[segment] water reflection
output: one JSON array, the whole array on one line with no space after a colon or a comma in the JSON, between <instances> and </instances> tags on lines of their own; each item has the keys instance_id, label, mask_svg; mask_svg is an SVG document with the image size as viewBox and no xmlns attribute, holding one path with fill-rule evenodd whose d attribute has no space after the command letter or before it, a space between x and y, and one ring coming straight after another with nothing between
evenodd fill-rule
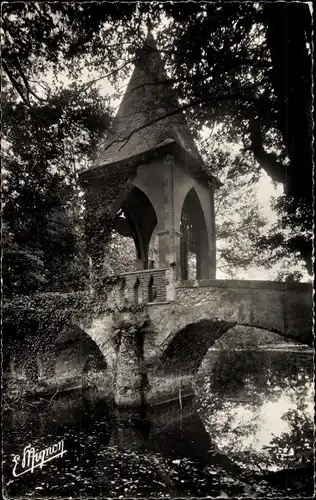
<instances>
[{"instance_id":1,"label":"water reflection","mask_svg":"<svg viewBox=\"0 0 316 500\"><path fill-rule=\"evenodd\" d=\"M287 494L312 495L312 475L305 466L311 463L311 426L312 378L313 370L311 354L294 353L290 354L267 352L223 352L212 353L204 365L204 372L199 375L197 400L185 400L181 412L177 403L140 412L120 412L91 392L60 396L43 406L26 405L23 412L8 411L4 416L4 461L5 495L12 497L90 497L94 498L110 496L143 497L224 496L249 496ZM12 476L12 454L20 453L29 442L40 450L60 440L65 439L66 455L51 462L40 469L16 479ZM301 467L292 482L273 471Z\"/></svg>"},{"instance_id":2,"label":"water reflection","mask_svg":"<svg viewBox=\"0 0 316 500\"><path fill-rule=\"evenodd\" d=\"M119 412L110 407L103 401L92 401L81 395L69 401L69 397L56 400L48 407L36 412L31 406L18 416L6 415L6 428L4 439L6 494L13 497L44 496L72 496L76 498L80 495L98 497L132 494L138 496L156 495L161 496L167 494L173 496L211 494L215 497L222 493L224 483L232 495L244 493L244 484L236 475L234 467L230 469L224 458L219 460L210 452L214 447L199 417L193 400L184 401L183 409L180 413L178 405L170 405L148 411L146 415L135 412ZM16 479L12 477L12 463L11 454L20 453L29 442L40 450L61 438L65 439L65 447L67 454L61 459L56 459L42 469Z\"/></svg>"},{"instance_id":3,"label":"water reflection","mask_svg":"<svg viewBox=\"0 0 316 500\"><path fill-rule=\"evenodd\" d=\"M209 363L205 359L203 371L199 376L198 393L201 404L200 413L209 435L215 439L218 447L222 452L227 453L233 461L242 467L260 472L282 470L286 468L301 467L312 463L314 439L313 423L314 411L313 351L298 348L286 351L276 349L221 351L209 351Z\"/></svg>"}]
</instances>

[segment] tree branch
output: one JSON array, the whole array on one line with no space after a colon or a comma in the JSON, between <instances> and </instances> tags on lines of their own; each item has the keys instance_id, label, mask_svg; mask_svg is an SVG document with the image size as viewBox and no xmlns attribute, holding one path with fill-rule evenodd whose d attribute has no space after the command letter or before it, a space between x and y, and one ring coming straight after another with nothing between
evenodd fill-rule
<instances>
[{"instance_id":1,"label":"tree branch","mask_svg":"<svg viewBox=\"0 0 316 500\"><path fill-rule=\"evenodd\" d=\"M46 85L45 84L38 81L29 79L29 82L32 83L33 83L40 86L44 91L48 93L50 90L50 88Z\"/></svg>"},{"instance_id":2,"label":"tree branch","mask_svg":"<svg viewBox=\"0 0 316 500\"><path fill-rule=\"evenodd\" d=\"M152 119L147 121L147 122L131 131L128 135L121 139L115 139L105 146L102 152L106 151L109 147L115 144L122 143L119 149L121 149L127 144L129 140L134 134L139 132L144 129L160 121L171 117L181 113L181 112L194 107L204 104L215 103L219 101L232 100L249 100L249 98L239 93L237 94L229 94L205 98L193 101L189 103L182 105L175 109L165 113Z\"/></svg>"},{"instance_id":3,"label":"tree branch","mask_svg":"<svg viewBox=\"0 0 316 500\"><path fill-rule=\"evenodd\" d=\"M272 65L271 61L262 59L251 59L247 58L242 55L235 54L229 59L230 63L228 64L226 63L225 69L233 67L242 66L247 66L259 68L270 68ZM179 53L177 50L152 48L152 51L161 54L173 55L179 58ZM213 61L218 59L222 57L222 53L219 51L212 51L211 53L208 48L208 55Z\"/></svg>"},{"instance_id":4,"label":"tree branch","mask_svg":"<svg viewBox=\"0 0 316 500\"><path fill-rule=\"evenodd\" d=\"M30 107L30 103L29 102L25 96L20 85L20 84L15 78L9 67L7 65L4 59L2 62L2 65L7 75L13 86L18 93L24 103L29 107Z\"/></svg>"},{"instance_id":5,"label":"tree branch","mask_svg":"<svg viewBox=\"0 0 316 500\"><path fill-rule=\"evenodd\" d=\"M20 82L16 78L4 59L3 58L2 64L5 71L7 75L13 86L20 96L25 104L29 107L31 107L29 96L30 94L34 96L37 100L41 102L45 102L46 100L40 97L31 89L28 81L19 63L18 59L15 60L15 64L23 81L26 92L26 97L23 91L24 89Z\"/></svg>"},{"instance_id":6,"label":"tree branch","mask_svg":"<svg viewBox=\"0 0 316 500\"><path fill-rule=\"evenodd\" d=\"M29 83L25 74L24 73L19 61L17 57L15 60L16 61L16 65L20 74L21 77L25 85L27 93L27 98L29 103L29 94L33 95L37 100L41 102L45 102L46 100L38 96L37 95L30 87Z\"/></svg>"},{"instance_id":7,"label":"tree branch","mask_svg":"<svg viewBox=\"0 0 316 500\"><path fill-rule=\"evenodd\" d=\"M250 130L251 146L249 149L253 152L255 158L261 166L274 181L286 184L288 175L286 166L282 165L277 159L276 155L272 153L268 153L264 150L263 143L263 138L259 118L255 118L251 120L249 127Z\"/></svg>"},{"instance_id":8,"label":"tree branch","mask_svg":"<svg viewBox=\"0 0 316 500\"><path fill-rule=\"evenodd\" d=\"M135 58L131 58L133 59L127 61L118 68L100 77L94 79L90 81L80 89L79 93L87 90L95 83L103 79L108 78L111 76L112 76L126 67L127 65L132 63L135 62Z\"/></svg>"}]
</instances>

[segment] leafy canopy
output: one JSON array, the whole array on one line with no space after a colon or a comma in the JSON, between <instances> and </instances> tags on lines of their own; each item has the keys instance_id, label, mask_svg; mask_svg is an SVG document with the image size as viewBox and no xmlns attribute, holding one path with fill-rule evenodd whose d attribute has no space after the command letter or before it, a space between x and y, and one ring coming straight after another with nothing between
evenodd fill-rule
<instances>
[{"instance_id":1,"label":"leafy canopy","mask_svg":"<svg viewBox=\"0 0 316 500\"><path fill-rule=\"evenodd\" d=\"M312 158L311 135L311 18L308 5L301 3L245 3L166 3L162 4L124 3L124 8L118 3L17 3L3 4L2 42L3 69L16 104L9 104L4 116L19 123L16 135L12 124L10 141L21 142L17 158L10 160L10 182L20 189L19 180L14 178L14 160L25 172L23 183L27 177L27 212L31 206L42 210L41 202L32 198L43 196L44 190L34 194L34 181L28 171L31 163L38 181L45 169L46 193L55 193L55 200L47 200L52 207L57 204L68 210L66 199L71 199L66 178L69 174L71 158L89 156L84 131L88 131L89 147L97 144L98 130L104 131L108 124L99 107L94 105L98 100L95 85L105 77L119 90L119 83L128 73L137 53L144 43L148 21L156 29L158 46L177 95L193 132L220 123L215 139L219 142L231 141L243 144L243 154L236 165L236 174L241 175L248 158L252 158L251 167L254 174L263 168L272 179L284 184L284 195L274 202L279 218L269 234L259 238L260 220L256 231L257 251L271 251L275 259L291 254L304 260L309 271L311 267L312 196L311 191ZM42 84L41 75L49 70L57 77L64 70L72 81L76 81L70 89L55 91ZM27 253L33 255L39 266L47 266L40 247L30 243ZM99 75L86 83L79 82L83 67ZM81 110L85 98L93 104L88 113ZM68 230L66 220L59 210L59 221L63 220L65 237ZM63 252L71 256L71 236ZM11 249L16 244L10 227ZM72 139L77 143L74 149L69 146ZM39 122L45 118L45 126L38 126ZM19 120L25 120L24 132ZM28 234L33 231L29 227L23 230ZM32 122L30 129L25 124ZM63 154L65 162L60 161Z\"/></svg>"}]
</instances>

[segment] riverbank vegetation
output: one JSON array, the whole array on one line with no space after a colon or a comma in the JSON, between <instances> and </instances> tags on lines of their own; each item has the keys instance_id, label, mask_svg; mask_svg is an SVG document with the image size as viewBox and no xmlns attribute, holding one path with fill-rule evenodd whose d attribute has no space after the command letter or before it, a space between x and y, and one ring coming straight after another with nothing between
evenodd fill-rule
<instances>
[{"instance_id":1,"label":"riverbank vegetation","mask_svg":"<svg viewBox=\"0 0 316 500\"><path fill-rule=\"evenodd\" d=\"M91 257L88 253L84 196L78 180L79 173L92 165L111 127L116 103L122 96L124 85L141 50L146 50L147 28L151 28L175 94L209 171L225 182L216 195L216 222L218 242L218 268L228 278L245 277L253 265L268 272L272 265L281 265L268 279L297 282L312 271L312 95L311 68L312 54L310 5L301 2L253 3L124 3L124 10L118 2L62 3L11 2L2 6L2 167L3 193L2 232L3 322L4 368L9 371L13 355L19 354L17 365L25 362L26 374L19 388L11 384L11 400L6 402L9 411L18 413L31 391L36 392L38 377L37 354L46 349L50 355L57 333L68 328L77 316L105 312L116 314L112 335L113 343L119 347L124 312L135 316L131 329L144 329L146 319L142 313L129 308L104 311L106 291L115 281L118 273L132 266L134 241L130 238L120 239L114 232L108 248L108 278L99 277L98 297L91 295ZM126 495L136 492L126 477L131 474L138 481L140 496L152 492L165 497L165 490L174 485L176 494L186 491L191 495L202 495L209 491L237 495L246 492L239 480L200 466L189 459L168 458L161 473L155 460L148 461L145 452L140 458L130 450L123 452L116 446L98 450L105 461L105 476L111 486L119 476L123 479L115 493ZM292 466L289 443L294 434L292 447L300 457L307 450L310 458L310 420L289 411L286 418L292 429L272 442L274 458L282 460L289 471ZM257 195L262 172L280 189L273 202L275 223L269 224L259 206ZM83 466L74 478L60 473L49 495L63 484L63 493L71 495L79 482L87 479ZM92 371L81 379L83 386L99 385L99 373ZM225 360L223 371L241 369L245 366ZM88 470L90 480L100 478L100 466ZM269 487L257 478L254 483L261 492L270 493ZM92 482L80 486L86 494L96 491ZM43 404L49 406L58 396L50 393ZM186 482L188 473L197 480L192 489ZM267 390L269 379L262 376L260 390ZM307 443L299 428L300 421L308 438ZM91 439L97 441L101 433L99 427ZM100 227L100 240L108 228ZM302 403L299 410L303 415L306 409ZM43 494L46 487L37 485ZM106 461L111 460L112 472Z\"/></svg>"}]
</instances>

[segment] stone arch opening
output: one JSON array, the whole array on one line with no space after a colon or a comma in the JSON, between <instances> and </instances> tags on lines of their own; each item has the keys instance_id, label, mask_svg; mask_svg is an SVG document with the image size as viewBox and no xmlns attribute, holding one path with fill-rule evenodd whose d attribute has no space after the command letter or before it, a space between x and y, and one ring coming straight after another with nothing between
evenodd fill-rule
<instances>
[{"instance_id":1,"label":"stone arch opening","mask_svg":"<svg viewBox=\"0 0 316 500\"><path fill-rule=\"evenodd\" d=\"M208 350L218 338L222 336L232 325L223 321L214 321L206 319L202 319L194 323L190 323L180 330L171 334L165 341L162 347L162 354L160 358L160 367L164 373L171 373L192 374L196 372Z\"/></svg>"},{"instance_id":2,"label":"stone arch opening","mask_svg":"<svg viewBox=\"0 0 316 500\"><path fill-rule=\"evenodd\" d=\"M54 377L58 383L69 380L78 380L84 374L92 372L106 372L108 367L104 356L97 344L84 330L77 326L72 326L61 332L57 338L54 348L52 352L54 357Z\"/></svg>"},{"instance_id":3,"label":"stone arch opening","mask_svg":"<svg viewBox=\"0 0 316 500\"><path fill-rule=\"evenodd\" d=\"M133 290L133 296L134 302L138 304L140 300L140 282L139 278L137 278L134 285Z\"/></svg>"},{"instance_id":4,"label":"stone arch opening","mask_svg":"<svg viewBox=\"0 0 316 500\"><path fill-rule=\"evenodd\" d=\"M153 276L151 276L148 285L148 302L150 302L150 303L155 301L157 297L157 293L155 283Z\"/></svg>"},{"instance_id":5,"label":"stone arch opening","mask_svg":"<svg viewBox=\"0 0 316 500\"><path fill-rule=\"evenodd\" d=\"M95 351L94 352L87 355L86 361L83 366L83 373L88 373L92 371L96 372L97 371L105 371L107 368L107 364L101 352Z\"/></svg>"},{"instance_id":6,"label":"stone arch opening","mask_svg":"<svg viewBox=\"0 0 316 500\"><path fill-rule=\"evenodd\" d=\"M126 295L126 280L125 278L121 278L120 283L120 295L123 300L124 300L124 299Z\"/></svg>"},{"instance_id":7,"label":"stone arch opening","mask_svg":"<svg viewBox=\"0 0 316 500\"><path fill-rule=\"evenodd\" d=\"M180 247L180 258L181 280L208 278L210 270L209 253L209 243L207 226L201 204L194 187L188 193L183 204L180 223L181 240Z\"/></svg>"},{"instance_id":8,"label":"stone arch opening","mask_svg":"<svg viewBox=\"0 0 316 500\"><path fill-rule=\"evenodd\" d=\"M118 269L122 272L152 268L152 265L149 256L149 247L151 238L154 230L157 225L157 216L153 205L145 193L135 185L128 193L121 204L114 221L113 233L115 234L117 239L119 234L123 246L119 256L122 262L122 254L124 255L126 263L128 263L130 267L126 268L126 264L124 270ZM130 262L132 258L133 262Z\"/></svg>"}]
</instances>

